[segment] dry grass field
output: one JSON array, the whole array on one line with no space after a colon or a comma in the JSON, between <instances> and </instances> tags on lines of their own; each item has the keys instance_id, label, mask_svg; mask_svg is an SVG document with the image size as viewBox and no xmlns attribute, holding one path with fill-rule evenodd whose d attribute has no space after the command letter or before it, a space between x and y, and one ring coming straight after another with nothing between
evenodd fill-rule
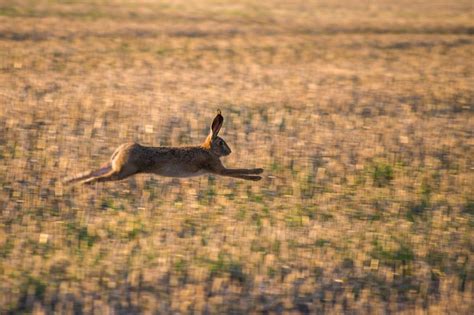
<instances>
[{"instance_id":1,"label":"dry grass field","mask_svg":"<svg viewBox=\"0 0 474 315\"><path fill-rule=\"evenodd\" d=\"M474 14L472 1L388 1L245 1L215 0L174 1L126 0L104 1L56 1L0 0L0 313L173 314L245 314L249 313L374 314L395 313L472 314L474 309ZM86 186L62 186L62 177L96 167L108 159L118 145L132 140L147 145L190 145L202 142L218 107L226 118L221 134L234 152L223 160L227 166L264 167L263 181L253 182L210 176L180 179L141 175L122 181Z\"/></svg>"}]
</instances>

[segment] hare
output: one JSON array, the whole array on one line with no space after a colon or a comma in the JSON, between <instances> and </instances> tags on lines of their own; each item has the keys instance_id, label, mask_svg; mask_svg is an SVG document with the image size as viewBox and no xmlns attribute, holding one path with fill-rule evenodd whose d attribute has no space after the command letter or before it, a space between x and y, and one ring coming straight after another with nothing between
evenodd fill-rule
<instances>
[{"instance_id":1,"label":"hare","mask_svg":"<svg viewBox=\"0 0 474 315\"><path fill-rule=\"evenodd\" d=\"M230 169L225 167L220 160L221 157L229 155L232 151L227 144L218 134L223 124L224 119L219 110L211 125L210 132L205 140L200 146L178 147L151 147L143 146L137 143L126 143L118 147L112 155L110 161L106 163L100 168L96 170L84 173L65 179L64 183L71 183L78 182L86 184L100 182L121 180L133 175L140 173L151 173L163 176L172 177L188 177L197 176L205 174L212 174L256 181L261 180L261 176L253 175L263 173L263 168L245 169Z\"/></svg>"}]
</instances>

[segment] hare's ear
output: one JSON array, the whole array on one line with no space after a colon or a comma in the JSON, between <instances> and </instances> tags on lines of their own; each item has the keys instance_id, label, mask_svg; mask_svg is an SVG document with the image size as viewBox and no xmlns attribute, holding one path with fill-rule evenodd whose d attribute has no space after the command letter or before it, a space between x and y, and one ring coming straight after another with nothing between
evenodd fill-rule
<instances>
[{"instance_id":1,"label":"hare's ear","mask_svg":"<svg viewBox=\"0 0 474 315\"><path fill-rule=\"evenodd\" d=\"M217 137L218 134L223 124L224 119L222 115L221 114L220 110L218 110L218 113L214 119L211 126L211 131L212 137Z\"/></svg>"}]
</instances>

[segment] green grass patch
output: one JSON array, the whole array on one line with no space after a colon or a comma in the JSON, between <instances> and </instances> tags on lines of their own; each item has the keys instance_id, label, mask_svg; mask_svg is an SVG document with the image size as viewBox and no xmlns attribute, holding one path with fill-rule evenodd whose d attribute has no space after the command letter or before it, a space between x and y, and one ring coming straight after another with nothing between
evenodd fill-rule
<instances>
[{"instance_id":1,"label":"green grass patch","mask_svg":"<svg viewBox=\"0 0 474 315\"><path fill-rule=\"evenodd\" d=\"M394 267L401 265L405 265L414 261L415 259L415 253L412 247L408 243L402 242L398 242L398 248L392 250L388 250L383 247L378 241L375 241L371 254L372 258L377 259L386 265Z\"/></svg>"},{"instance_id":2,"label":"green grass patch","mask_svg":"<svg viewBox=\"0 0 474 315\"><path fill-rule=\"evenodd\" d=\"M220 253L217 260L213 261L208 261L210 276L212 278L225 274L229 275L231 280L237 281L241 283L245 282L246 276L243 271L243 267L241 263L237 261L232 260L228 255Z\"/></svg>"},{"instance_id":3,"label":"green grass patch","mask_svg":"<svg viewBox=\"0 0 474 315\"><path fill-rule=\"evenodd\" d=\"M380 163L375 163L372 167L371 174L372 172L372 178L374 186L379 187L384 187L388 185L394 178L394 173L393 169L391 165L385 163L379 162Z\"/></svg>"}]
</instances>

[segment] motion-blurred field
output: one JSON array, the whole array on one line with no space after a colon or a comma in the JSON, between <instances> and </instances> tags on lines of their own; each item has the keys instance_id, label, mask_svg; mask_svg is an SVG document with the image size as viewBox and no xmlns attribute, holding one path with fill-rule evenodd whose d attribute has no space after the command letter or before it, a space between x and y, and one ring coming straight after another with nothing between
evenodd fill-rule
<instances>
[{"instance_id":1,"label":"motion-blurred field","mask_svg":"<svg viewBox=\"0 0 474 315\"><path fill-rule=\"evenodd\" d=\"M1 1L0 13L0 313L41 312L116 314L140 313L360 313L419 312L468 314L474 309L474 191L473 85L474 17L472 1L345 1L276 1L258 2L210 1ZM234 151L224 162L228 166L265 167L264 179L258 183L210 176L179 180L143 175L128 180L89 187L62 187L61 177L99 166L122 142L135 141L148 145L181 145L200 144L218 107L226 118L221 134Z\"/></svg>"}]
</instances>

